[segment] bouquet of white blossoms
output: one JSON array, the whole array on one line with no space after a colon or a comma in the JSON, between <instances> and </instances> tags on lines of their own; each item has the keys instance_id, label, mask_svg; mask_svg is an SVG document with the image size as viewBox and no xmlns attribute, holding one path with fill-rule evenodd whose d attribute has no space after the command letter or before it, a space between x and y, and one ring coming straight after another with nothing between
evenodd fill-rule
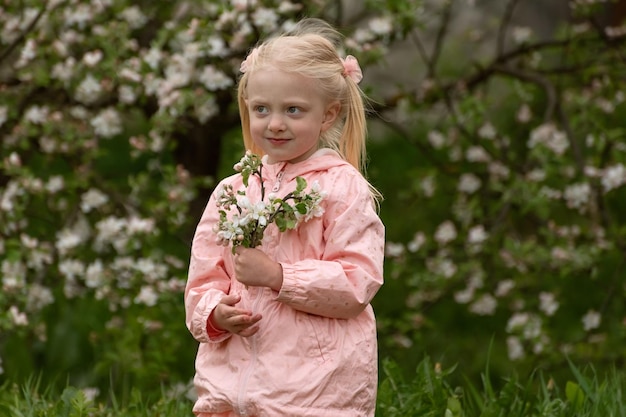
<instances>
[{"instance_id":1,"label":"bouquet of white blossoms","mask_svg":"<svg viewBox=\"0 0 626 417\"><path fill-rule=\"evenodd\" d=\"M219 209L220 219L214 230L217 235L217 242L222 245L227 246L232 243L233 253L237 245L252 248L259 246L262 242L264 231L273 221L281 232L295 228L301 223L322 215L325 211L319 204L327 194L321 191L318 181L313 182L308 193L304 193L307 186L306 180L301 177L296 177L296 189L280 198L273 193L268 194L266 201L262 162L260 156L247 151L243 158L234 166L234 170L241 173L245 189L235 191L231 185L225 184L216 193L216 204ZM257 176L260 182L261 192L260 201L251 202L246 194L249 182L251 176Z\"/></svg>"}]
</instances>

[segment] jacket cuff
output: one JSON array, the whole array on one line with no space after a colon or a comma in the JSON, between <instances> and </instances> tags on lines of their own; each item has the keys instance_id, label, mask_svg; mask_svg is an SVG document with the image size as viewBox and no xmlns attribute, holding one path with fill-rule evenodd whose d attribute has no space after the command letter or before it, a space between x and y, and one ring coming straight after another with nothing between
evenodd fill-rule
<instances>
[{"instance_id":1,"label":"jacket cuff","mask_svg":"<svg viewBox=\"0 0 626 417\"><path fill-rule=\"evenodd\" d=\"M307 301L304 292L298 282L296 270L293 265L281 263L283 274L283 282L281 288L274 300L283 302L288 301L296 301L294 300Z\"/></svg>"},{"instance_id":2,"label":"jacket cuff","mask_svg":"<svg viewBox=\"0 0 626 417\"><path fill-rule=\"evenodd\" d=\"M211 340L220 339L220 337L225 335L228 333L227 331L222 329L218 329L213 323L212 317L213 317L213 309L209 315L206 322L206 327L208 338Z\"/></svg>"}]
</instances>

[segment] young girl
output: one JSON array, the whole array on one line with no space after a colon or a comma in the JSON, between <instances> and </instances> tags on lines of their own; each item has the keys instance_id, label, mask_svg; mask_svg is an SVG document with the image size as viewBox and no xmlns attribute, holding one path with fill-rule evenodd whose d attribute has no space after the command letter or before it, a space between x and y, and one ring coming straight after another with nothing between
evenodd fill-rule
<instances>
[{"instance_id":1,"label":"young girl","mask_svg":"<svg viewBox=\"0 0 626 417\"><path fill-rule=\"evenodd\" d=\"M238 247L233 255L231 248L218 245L214 228L220 218L213 193L197 227L192 246L188 282L185 293L186 323L191 333L200 343L196 361L195 385L199 396L193 411L198 416L308 416L315 417L374 416L377 387L377 341L375 319L370 302L383 282L384 228L376 212L378 194L360 173L365 153L366 125L362 93L357 84L362 76L355 57L341 58L337 51L339 34L322 20L306 19L288 34L269 39L253 50L242 65L238 94L244 141L247 149L262 156L264 187L280 197L296 189L296 176L304 177L309 185L316 181L327 194L321 203L324 214L299 225L296 229L280 232L274 223L268 226L261 246L253 248ZM261 199L259 178L251 175L246 192L251 202ZM241 173L223 180L217 189L228 183L236 190L244 188Z\"/></svg>"}]
</instances>

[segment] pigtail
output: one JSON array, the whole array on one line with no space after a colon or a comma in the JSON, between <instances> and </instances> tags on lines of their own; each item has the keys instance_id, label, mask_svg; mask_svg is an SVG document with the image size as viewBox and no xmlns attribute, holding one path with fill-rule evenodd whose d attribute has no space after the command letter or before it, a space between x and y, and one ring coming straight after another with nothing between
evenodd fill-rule
<instances>
[{"instance_id":1,"label":"pigtail","mask_svg":"<svg viewBox=\"0 0 626 417\"><path fill-rule=\"evenodd\" d=\"M244 145L246 149L262 156L263 152L254 142L250 133L250 116L246 102L246 91L249 72L266 65L274 65L284 70L293 72L318 80L320 91L331 102L337 99L341 106L341 113L335 125L321 134L320 145L337 151L341 157L353 166L365 177L366 169L366 153L367 123L365 113L365 103L366 97L357 84L363 77L356 58L349 56L341 59L337 51L341 49L343 37L337 30L323 20L311 18L302 20L289 32L269 39L252 50L240 68L243 74L239 81L238 90L238 101ZM382 199L381 195L370 183L370 190L376 208Z\"/></svg>"}]
</instances>

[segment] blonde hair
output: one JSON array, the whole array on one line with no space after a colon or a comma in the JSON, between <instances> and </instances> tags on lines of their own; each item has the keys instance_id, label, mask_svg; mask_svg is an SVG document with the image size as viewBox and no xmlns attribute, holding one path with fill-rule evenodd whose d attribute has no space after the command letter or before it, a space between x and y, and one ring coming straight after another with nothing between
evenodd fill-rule
<instances>
[{"instance_id":1,"label":"blonde hair","mask_svg":"<svg viewBox=\"0 0 626 417\"><path fill-rule=\"evenodd\" d=\"M345 74L343 61L337 50L341 44L342 37L331 25L319 19L307 18L299 22L294 29L284 34L268 39L251 51L242 68L244 72L239 81L238 90L238 100L244 144L246 148L257 154L264 154L252 140L250 132L250 117L246 103L248 78L255 70L269 65L316 80L322 95L329 102L338 101L340 105L340 112L334 125L320 135L320 147L330 148L338 152L341 157L365 175L367 126L365 112L365 96L355 80ZM370 185L375 201L381 200L381 194Z\"/></svg>"}]
</instances>

